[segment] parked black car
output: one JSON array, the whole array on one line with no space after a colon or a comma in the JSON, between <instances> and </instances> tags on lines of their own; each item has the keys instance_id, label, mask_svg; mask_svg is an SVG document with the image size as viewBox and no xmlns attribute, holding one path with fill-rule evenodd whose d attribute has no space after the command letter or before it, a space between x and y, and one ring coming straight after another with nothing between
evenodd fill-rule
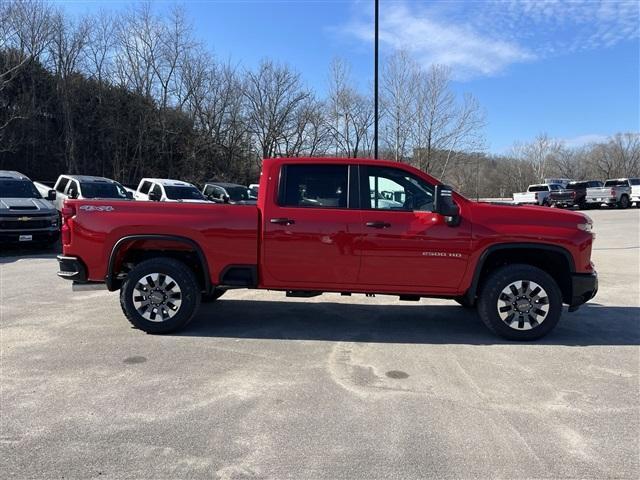
<instances>
[{"instance_id":1,"label":"parked black car","mask_svg":"<svg viewBox=\"0 0 640 480\"><path fill-rule=\"evenodd\" d=\"M257 204L257 198L253 196L251 190L247 187L242 185L222 182L207 182L203 189L203 195L209 200L220 203L245 204Z\"/></svg>"},{"instance_id":2,"label":"parked black car","mask_svg":"<svg viewBox=\"0 0 640 480\"><path fill-rule=\"evenodd\" d=\"M576 206L580 209L588 208L585 200L587 188L603 187L603 182L595 180L590 181L572 181L567 184L566 188L556 191L550 192L549 202L551 206L565 208L570 208Z\"/></svg>"}]
</instances>

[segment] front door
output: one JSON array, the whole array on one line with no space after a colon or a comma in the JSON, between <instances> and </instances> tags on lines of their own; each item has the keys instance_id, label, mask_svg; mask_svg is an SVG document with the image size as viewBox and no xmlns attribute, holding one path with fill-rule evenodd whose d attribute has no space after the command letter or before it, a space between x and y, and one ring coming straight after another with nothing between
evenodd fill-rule
<instances>
[{"instance_id":1,"label":"front door","mask_svg":"<svg viewBox=\"0 0 640 480\"><path fill-rule=\"evenodd\" d=\"M357 184L354 180L350 181L350 167L343 164L313 164L307 162L303 164L291 163L282 166L276 204L268 209L267 217L263 219L263 284L268 287L292 287L315 289L327 288L356 283L360 262L359 256L353 250L359 231L361 211L349 209L351 199L357 200ZM349 187L354 184L355 190Z\"/></svg>"},{"instance_id":2,"label":"front door","mask_svg":"<svg viewBox=\"0 0 640 480\"><path fill-rule=\"evenodd\" d=\"M402 169L374 166L362 166L360 171L363 213L361 229L363 235L357 249L361 255L361 266L358 280L361 285L380 286L382 291L395 287L407 287L407 291L418 291L425 288L434 293L451 291L458 287L465 272L470 252L471 232L471 223L463 218L460 225L453 227L446 224L443 217L433 212L434 186L425 180Z\"/></svg>"}]
</instances>

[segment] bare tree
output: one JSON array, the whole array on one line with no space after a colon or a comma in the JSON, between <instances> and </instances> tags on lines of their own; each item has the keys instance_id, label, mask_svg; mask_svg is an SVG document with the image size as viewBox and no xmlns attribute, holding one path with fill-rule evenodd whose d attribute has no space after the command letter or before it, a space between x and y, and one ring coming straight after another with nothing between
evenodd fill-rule
<instances>
[{"instance_id":1,"label":"bare tree","mask_svg":"<svg viewBox=\"0 0 640 480\"><path fill-rule=\"evenodd\" d=\"M399 50L388 58L385 64L382 77L382 112L384 140L388 149L392 152L394 161L405 161L413 127L416 100L413 88L419 75L418 67L405 50Z\"/></svg>"},{"instance_id":2,"label":"bare tree","mask_svg":"<svg viewBox=\"0 0 640 480\"><path fill-rule=\"evenodd\" d=\"M270 158L276 154L278 145L283 138L286 128L292 123L298 109L301 105L311 94L302 87L300 75L284 65L279 65L267 60L262 62L256 72L248 71L246 75L244 93L247 103L247 126L257 145L257 151L262 158Z\"/></svg>"},{"instance_id":3,"label":"bare tree","mask_svg":"<svg viewBox=\"0 0 640 480\"><path fill-rule=\"evenodd\" d=\"M364 96L358 93L351 83L349 67L344 61L337 59L331 65L329 81L328 116L327 122L331 132L331 136L334 144L335 153L355 158L368 150L368 134L374 119L372 103L369 96Z\"/></svg>"}]
</instances>

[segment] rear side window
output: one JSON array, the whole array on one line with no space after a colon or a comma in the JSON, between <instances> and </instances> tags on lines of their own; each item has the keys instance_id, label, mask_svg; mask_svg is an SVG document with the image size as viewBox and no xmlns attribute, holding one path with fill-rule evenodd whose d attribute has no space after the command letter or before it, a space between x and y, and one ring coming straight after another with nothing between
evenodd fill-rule
<instances>
[{"instance_id":1,"label":"rear side window","mask_svg":"<svg viewBox=\"0 0 640 480\"><path fill-rule=\"evenodd\" d=\"M327 208L348 208L348 184L349 170L347 165L335 165L301 164L284 166L279 188L279 202L280 206Z\"/></svg>"},{"instance_id":2,"label":"rear side window","mask_svg":"<svg viewBox=\"0 0 640 480\"><path fill-rule=\"evenodd\" d=\"M151 190L151 191L156 193L161 196L162 196L162 189L159 184L154 184L152 189Z\"/></svg>"},{"instance_id":3,"label":"rear side window","mask_svg":"<svg viewBox=\"0 0 640 480\"><path fill-rule=\"evenodd\" d=\"M604 186L607 187L624 186L628 186L629 184L627 180L607 180Z\"/></svg>"},{"instance_id":4,"label":"rear side window","mask_svg":"<svg viewBox=\"0 0 640 480\"><path fill-rule=\"evenodd\" d=\"M60 193L64 193L67 186L69 182L69 179L67 178L62 178L58 183L56 186L56 191Z\"/></svg>"},{"instance_id":5,"label":"rear side window","mask_svg":"<svg viewBox=\"0 0 640 480\"><path fill-rule=\"evenodd\" d=\"M145 194L147 194L149 191L151 184L150 182L146 181L145 181L140 188L140 193Z\"/></svg>"}]
</instances>

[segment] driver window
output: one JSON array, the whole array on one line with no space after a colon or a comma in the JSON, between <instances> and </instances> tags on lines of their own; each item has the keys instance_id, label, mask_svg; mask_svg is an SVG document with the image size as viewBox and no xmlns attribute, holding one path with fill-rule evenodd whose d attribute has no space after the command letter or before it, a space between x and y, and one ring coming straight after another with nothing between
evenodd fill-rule
<instances>
[{"instance_id":1,"label":"driver window","mask_svg":"<svg viewBox=\"0 0 640 480\"><path fill-rule=\"evenodd\" d=\"M153 187L150 192L157 193L161 198L163 194L163 193L161 188L159 184L154 184Z\"/></svg>"},{"instance_id":2,"label":"driver window","mask_svg":"<svg viewBox=\"0 0 640 480\"><path fill-rule=\"evenodd\" d=\"M416 211L433 211L434 187L421 179L402 170L388 167L379 167L367 166L365 179L369 200L365 203L370 209L385 210Z\"/></svg>"}]
</instances>

